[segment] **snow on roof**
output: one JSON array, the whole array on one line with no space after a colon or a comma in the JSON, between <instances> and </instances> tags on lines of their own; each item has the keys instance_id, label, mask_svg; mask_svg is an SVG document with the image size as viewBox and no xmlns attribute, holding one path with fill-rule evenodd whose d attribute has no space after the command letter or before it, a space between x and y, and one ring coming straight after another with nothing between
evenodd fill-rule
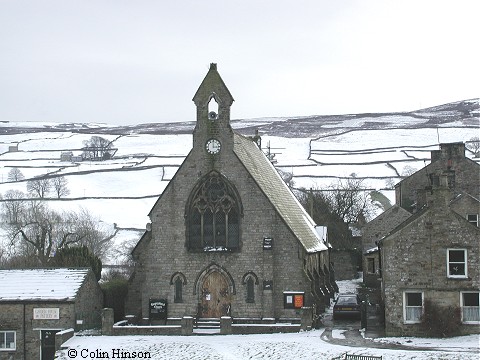
<instances>
[{"instance_id":1,"label":"snow on roof","mask_svg":"<svg viewBox=\"0 0 480 360\"><path fill-rule=\"evenodd\" d=\"M50 301L54 300L61 301L71 301L75 299L78 291L86 278L89 269L76 269L59 268L55 269L38 269L0 270L0 302L5 301L36 301L45 300Z\"/></svg>"},{"instance_id":2,"label":"snow on roof","mask_svg":"<svg viewBox=\"0 0 480 360\"><path fill-rule=\"evenodd\" d=\"M327 228L328 227L324 226L317 225L314 227L316 232L322 241L325 243L328 241L328 235L327 237L328 230L327 232Z\"/></svg>"},{"instance_id":3,"label":"snow on roof","mask_svg":"<svg viewBox=\"0 0 480 360\"><path fill-rule=\"evenodd\" d=\"M247 170L254 180L270 201L286 224L304 247L306 251L310 253L327 250L327 247L322 240L321 236L315 229L316 224L284 182L274 167L255 143L239 134L234 133L234 151Z\"/></svg>"},{"instance_id":4,"label":"snow on roof","mask_svg":"<svg viewBox=\"0 0 480 360\"><path fill-rule=\"evenodd\" d=\"M364 255L367 255L373 253L380 251L379 250L378 246L374 246L376 247L373 247L369 249L364 252Z\"/></svg>"}]
</instances>

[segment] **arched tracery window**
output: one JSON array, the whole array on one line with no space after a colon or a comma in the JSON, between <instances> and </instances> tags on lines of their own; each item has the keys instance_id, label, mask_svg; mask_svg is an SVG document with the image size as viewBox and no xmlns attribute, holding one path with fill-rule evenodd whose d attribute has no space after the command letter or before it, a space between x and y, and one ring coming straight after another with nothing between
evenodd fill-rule
<instances>
[{"instance_id":1,"label":"arched tracery window","mask_svg":"<svg viewBox=\"0 0 480 360\"><path fill-rule=\"evenodd\" d=\"M217 172L213 172L203 180L194 192L187 210L188 242L188 248L192 250L215 251L232 251L239 249L240 225L240 202L232 185L229 184L226 179Z\"/></svg>"}]
</instances>

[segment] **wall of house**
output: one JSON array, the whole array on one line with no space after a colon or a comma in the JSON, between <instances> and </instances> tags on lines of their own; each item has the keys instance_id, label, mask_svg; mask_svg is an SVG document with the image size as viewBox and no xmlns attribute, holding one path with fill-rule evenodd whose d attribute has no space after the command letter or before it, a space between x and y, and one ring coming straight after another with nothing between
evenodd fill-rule
<instances>
[{"instance_id":1,"label":"wall of house","mask_svg":"<svg viewBox=\"0 0 480 360\"><path fill-rule=\"evenodd\" d=\"M6 359L23 360L37 360L40 358L41 346L41 330L61 330L74 327L75 321L75 307L73 303L44 302L32 303L25 303L14 302L10 303L0 303L0 330L12 330L16 331L16 349L14 352L6 351L0 351L0 360ZM33 313L35 308L50 308L59 309L59 319L34 319Z\"/></svg>"},{"instance_id":2,"label":"wall of house","mask_svg":"<svg viewBox=\"0 0 480 360\"><path fill-rule=\"evenodd\" d=\"M379 279L380 275L380 263L378 253L373 253L366 255L367 251L377 248L377 243L380 240L408 218L412 214L397 205L395 205L390 208L365 225L362 230L362 250L363 252L362 261L363 281L366 286L378 288L380 285ZM368 259L374 257L376 274L368 273Z\"/></svg>"},{"instance_id":3,"label":"wall of house","mask_svg":"<svg viewBox=\"0 0 480 360\"><path fill-rule=\"evenodd\" d=\"M0 331L16 331L16 349L13 351L0 351L0 360L19 360L23 359L24 339L24 325L23 316L24 308L23 304L13 303L0 303Z\"/></svg>"},{"instance_id":4,"label":"wall of house","mask_svg":"<svg viewBox=\"0 0 480 360\"><path fill-rule=\"evenodd\" d=\"M75 306L75 315L76 323L75 329L78 330L96 328L100 328L101 324L101 310L103 307L103 293L95 277L94 273L90 270L84 282L78 291Z\"/></svg>"},{"instance_id":5,"label":"wall of house","mask_svg":"<svg viewBox=\"0 0 480 360\"><path fill-rule=\"evenodd\" d=\"M336 249L332 249L331 254L331 262L333 263L335 271L335 280L347 280L354 279L358 277L358 272L361 266L361 254L359 250L353 249L348 249L342 250Z\"/></svg>"},{"instance_id":6,"label":"wall of house","mask_svg":"<svg viewBox=\"0 0 480 360\"><path fill-rule=\"evenodd\" d=\"M374 252L371 252L367 254L364 254L363 259L363 282L367 287L378 288L380 287L380 262L378 250ZM373 262L373 270L370 266L370 262Z\"/></svg>"},{"instance_id":7,"label":"wall of house","mask_svg":"<svg viewBox=\"0 0 480 360\"><path fill-rule=\"evenodd\" d=\"M415 215L399 230L385 239L381 247L381 253L383 273L383 299L385 303L385 324L387 336L410 335L429 335L417 324L405 324L403 320L403 291L424 291L424 298L440 305L460 306L460 291L478 291L480 286L479 251L478 240L480 236L480 229L470 225L465 219L459 216L447 207L450 192L446 189L437 189L429 200L429 208ZM447 252L449 248L467 249L468 278L447 278ZM462 329L463 333L474 333L479 331L478 327L466 325Z\"/></svg>"},{"instance_id":8,"label":"wall of house","mask_svg":"<svg viewBox=\"0 0 480 360\"><path fill-rule=\"evenodd\" d=\"M390 208L366 224L362 229L362 251L365 252L377 246L376 242L392 231L396 227L412 215L411 213L396 205L395 205Z\"/></svg>"},{"instance_id":9,"label":"wall of house","mask_svg":"<svg viewBox=\"0 0 480 360\"><path fill-rule=\"evenodd\" d=\"M451 203L450 208L454 211L459 215L467 219L467 215L472 215L476 214L478 217L480 214L480 202L476 199L472 197L467 194L462 194L458 197ZM479 220L479 226L480 224L480 218Z\"/></svg>"}]
</instances>

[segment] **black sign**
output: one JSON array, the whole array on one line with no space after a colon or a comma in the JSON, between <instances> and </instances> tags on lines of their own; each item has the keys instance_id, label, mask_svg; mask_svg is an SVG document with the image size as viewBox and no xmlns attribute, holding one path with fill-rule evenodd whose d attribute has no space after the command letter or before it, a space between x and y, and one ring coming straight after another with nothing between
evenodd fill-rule
<instances>
[{"instance_id":1,"label":"black sign","mask_svg":"<svg viewBox=\"0 0 480 360\"><path fill-rule=\"evenodd\" d=\"M263 249L266 250L271 250L273 246L273 239L271 238L264 238L263 241Z\"/></svg>"},{"instance_id":2,"label":"black sign","mask_svg":"<svg viewBox=\"0 0 480 360\"><path fill-rule=\"evenodd\" d=\"M167 320L167 300L165 299L150 299L149 304L149 316L150 320Z\"/></svg>"},{"instance_id":3,"label":"black sign","mask_svg":"<svg viewBox=\"0 0 480 360\"><path fill-rule=\"evenodd\" d=\"M273 290L273 280L264 280L263 283L263 289L266 290Z\"/></svg>"}]
</instances>

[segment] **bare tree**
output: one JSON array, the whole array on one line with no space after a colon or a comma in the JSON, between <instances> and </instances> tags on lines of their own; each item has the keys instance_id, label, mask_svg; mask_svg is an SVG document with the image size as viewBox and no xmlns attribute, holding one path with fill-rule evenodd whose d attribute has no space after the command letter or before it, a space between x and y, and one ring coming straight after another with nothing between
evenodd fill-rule
<instances>
[{"instance_id":1,"label":"bare tree","mask_svg":"<svg viewBox=\"0 0 480 360\"><path fill-rule=\"evenodd\" d=\"M293 179L293 173L285 171L282 170L277 168L277 172L278 172L282 179L286 184L289 188L293 188L295 184L295 182Z\"/></svg>"},{"instance_id":2,"label":"bare tree","mask_svg":"<svg viewBox=\"0 0 480 360\"><path fill-rule=\"evenodd\" d=\"M409 165L405 165L403 169L401 174L403 177L407 177L413 174L417 171L417 169Z\"/></svg>"},{"instance_id":3,"label":"bare tree","mask_svg":"<svg viewBox=\"0 0 480 360\"><path fill-rule=\"evenodd\" d=\"M19 222L21 216L25 208L25 197L26 197L24 193L18 190L8 190L5 194L3 198L2 207L1 205L2 211L2 216L4 221L8 223L15 223Z\"/></svg>"},{"instance_id":4,"label":"bare tree","mask_svg":"<svg viewBox=\"0 0 480 360\"><path fill-rule=\"evenodd\" d=\"M368 218L372 210L369 201L369 192L365 189L362 179L358 179L355 174L351 174L349 179L344 180L340 179L335 183L329 186L331 190L325 193L326 198L331 207L333 213L339 216L345 223L354 223L358 221L360 217Z\"/></svg>"},{"instance_id":5,"label":"bare tree","mask_svg":"<svg viewBox=\"0 0 480 360\"><path fill-rule=\"evenodd\" d=\"M112 157L111 151L113 147L112 142L106 139L99 136L92 136L90 140L85 140L83 143L84 147L83 148L83 156L85 159L96 160L104 160L108 159Z\"/></svg>"},{"instance_id":6,"label":"bare tree","mask_svg":"<svg viewBox=\"0 0 480 360\"><path fill-rule=\"evenodd\" d=\"M36 257L41 264L46 265L50 256L52 256L56 248L60 248L68 244L78 242L79 239L70 235L70 233L62 233L59 226L62 222L59 214L51 210L44 204L38 201L31 201L22 214L18 222L5 225L11 246L18 250L18 255L31 256Z\"/></svg>"},{"instance_id":7,"label":"bare tree","mask_svg":"<svg viewBox=\"0 0 480 360\"><path fill-rule=\"evenodd\" d=\"M63 176L58 176L60 177L55 177L51 179L51 185L54 191L57 196L57 198L60 198L64 196L68 196L70 194L70 190L68 188L68 183L67 179Z\"/></svg>"},{"instance_id":8,"label":"bare tree","mask_svg":"<svg viewBox=\"0 0 480 360\"><path fill-rule=\"evenodd\" d=\"M353 248L352 237L347 224L333 210L325 191L318 189L304 190L306 189L300 189L294 193L299 200L299 201L317 224L329 227L328 228L328 235L330 243L337 249Z\"/></svg>"},{"instance_id":9,"label":"bare tree","mask_svg":"<svg viewBox=\"0 0 480 360\"><path fill-rule=\"evenodd\" d=\"M391 178L389 178L385 180L385 185L387 189L394 189L395 185L395 181Z\"/></svg>"},{"instance_id":10,"label":"bare tree","mask_svg":"<svg viewBox=\"0 0 480 360\"><path fill-rule=\"evenodd\" d=\"M102 226L103 222L99 219L92 216L90 212L86 209L82 208L79 212L65 214L69 222L75 222L78 230L78 233L81 237L80 244L87 246L91 253L103 260L111 244L111 241L118 231L117 227L113 232L109 229L106 229L106 226Z\"/></svg>"},{"instance_id":11,"label":"bare tree","mask_svg":"<svg viewBox=\"0 0 480 360\"><path fill-rule=\"evenodd\" d=\"M24 179L25 178L23 174L20 169L19 169L15 167L8 172L7 179L9 181L14 181L16 182Z\"/></svg>"},{"instance_id":12,"label":"bare tree","mask_svg":"<svg viewBox=\"0 0 480 360\"><path fill-rule=\"evenodd\" d=\"M480 140L478 136L477 137L473 137L468 141L466 143L466 148L471 151L474 155L474 157L480 157Z\"/></svg>"},{"instance_id":13,"label":"bare tree","mask_svg":"<svg viewBox=\"0 0 480 360\"><path fill-rule=\"evenodd\" d=\"M56 251L70 245L86 245L92 253L102 254L108 246L111 239L114 235L103 230L100 225L100 221L91 217L87 210L83 210L79 213L71 212L60 213L50 209L45 202L37 200L27 201L16 222L2 223L14 255L21 257L29 256L36 258L39 264L46 266Z\"/></svg>"},{"instance_id":14,"label":"bare tree","mask_svg":"<svg viewBox=\"0 0 480 360\"><path fill-rule=\"evenodd\" d=\"M46 197L50 191L51 187L51 183L49 178L43 177L38 177L31 180L30 179L27 183L27 189L28 193L34 196L42 199Z\"/></svg>"}]
</instances>

